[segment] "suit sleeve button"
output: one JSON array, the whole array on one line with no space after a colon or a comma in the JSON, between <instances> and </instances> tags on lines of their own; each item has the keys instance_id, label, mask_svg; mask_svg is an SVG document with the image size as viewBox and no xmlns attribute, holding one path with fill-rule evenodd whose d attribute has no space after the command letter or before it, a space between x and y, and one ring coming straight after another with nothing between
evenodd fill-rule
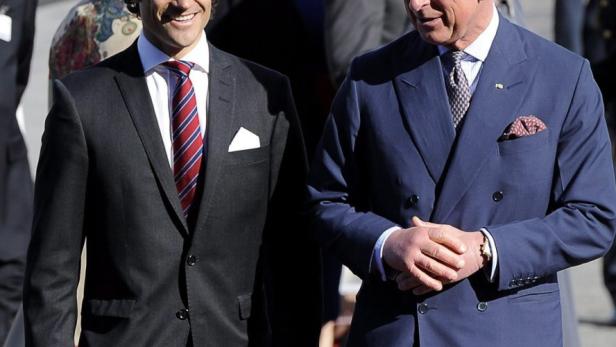
<instances>
[{"instance_id":1,"label":"suit sleeve button","mask_svg":"<svg viewBox=\"0 0 616 347\"><path fill-rule=\"evenodd\" d=\"M487 310L488 306L489 305L485 302L479 302L477 305L477 310L481 312L485 312Z\"/></svg>"},{"instance_id":2,"label":"suit sleeve button","mask_svg":"<svg viewBox=\"0 0 616 347\"><path fill-rule=\"evenodd\" d=\"M414 194L408 198L408 203L409 207L415 207L418 203L420 199L420 197L418 195Z\"/></svg>"},{"instance_id":3,"label":"suit sleeve button","mask_svg":"<svg viewBox=\"0 0 616 347\"><path fill-rule=\"evenodd\" d=\"M189 255L186 259L187 265L192 266L194 266L198 261L198 257L197 257L193 255Z\"/></svg>"},{"instance_id":4,"label":"suit sleeve button","mask_svg":"<svg viewBox=\"0 0 616 347\"><path fill-rule=\"evenodd\" d=\"M493 201L498 202L502 200L504 196L504 195L502 191L496 191L498 192L494 192L492 196Z\"/></svg>"},{"instance_id":5,"label":"suit sleeve button","mask_svg":"<svg viewBox=\"0 0 616 347\"><path fill-rule=\"evenodd\" d=\"M186 320L188 317L188 310L186 309L181 309L176 312L176 317L180 320Z\"/></svg>"}]
</instances>

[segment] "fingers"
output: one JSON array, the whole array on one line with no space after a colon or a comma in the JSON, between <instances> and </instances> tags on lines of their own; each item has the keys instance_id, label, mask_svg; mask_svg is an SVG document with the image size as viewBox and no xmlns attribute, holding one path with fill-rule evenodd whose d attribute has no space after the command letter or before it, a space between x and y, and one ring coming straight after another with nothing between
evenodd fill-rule
<instances>
[{"instance_id":1,"label":"fingers","mask_svg":"<svg viewBox=\"0 0 616 347\"><path fill-rule=\"evenodd\" d=\"M422 285L427 287L435 291L441 291L443 288L443 284L438 280L432 277L417 266L413 266L409 269L410 271L410 275L418 282Z\"/></svg>"},{"instance_id":2,"label":"fingers","mask_svg":"<svg viewBox=\"0 0 616 347\"><path fill-rule=\"evenodd\" d=\"M396 282L399 290L403 291L407 291L418 287L422 285L416 278L412 276L408 273L403 272L398 274L395 279Z\"/></svg>"},{"instance_id":3,"label":"fingers","mask_svg":"<svg viewBox=\"0 0 616 347\"><path fill-rule=\"evenodd\" d=\"M448 248L434 242L422 245L420 249L423 254L429 257L438 261L446 266L453 272L462 269L465 265L465 261L463 256L453 252ZM435 273L435 274L444 278L449 278L445 272L441 271L441 273Z\"/></svg>"},{"instance_id":4,"label":"fingers","mask_svg":"<svg viewBox=\"0 0 616 347\"><path fill-rule=\"evenodd\" d=\"M433 291L434 290L425 286L419 286L413 290L413 294L419 296L419 295L423 295Z\"/></svg>"},{"instance_id":5,"label":"fingers","mask_svg":"<svg viewBox=\"0 0 616 347\"><path fill-rule=\"evenodd\" d=\"M446 283L449 283L457 280L457 269L453 269L436 260L432 257L428 255L423 254L419 254L415 260L415 264L419 267L425 272L435 278ZM442 251L441 255L442 254L446 251Z\"/></svg>"},{"instance_id":6,"label":"fingers","mask_svg":"<svg viewBox=\"0 0 616 347\"><path fill-rule=\"evenodd\" d=\"M412 218L412 222L415 226L429 228L428 232L430 239L446 247L459 254L462 254L466 252L467 248L466 244L456 235L454 235L454 231L458 231L458 230L448 225L438 224L422 221L419 217L415 216Z\"/></svg>"}]
</instances>

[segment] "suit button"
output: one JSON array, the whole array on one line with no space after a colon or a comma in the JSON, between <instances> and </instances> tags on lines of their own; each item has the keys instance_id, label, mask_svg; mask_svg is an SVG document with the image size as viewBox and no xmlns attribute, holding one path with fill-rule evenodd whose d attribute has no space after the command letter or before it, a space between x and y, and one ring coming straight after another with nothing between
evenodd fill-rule
<instances>
[{"instance_id":1,"label":"suit button","mask_svg":"<svg viewBox=\"0 0 616 347\"><path fill-rule=\"evenodd\" d=\"M180 320L186 320L188 317L188 310L186 309L180 309L180 310L176 312L176 317Z\"/></svg>"},{"instance_id":2,"label":"suit button","mask_svg":"<svg viewBox=\"0 0 616 347\"><path fill-rule=\"evenodd\" d=\"M198 257L197 257L193 255L189 255L186 259L187 264L190 266L194 266L198 261Z\"/></svg>"},{"instance_id":3,"label":"suit button","mask_svg":"<svg viewBox=\"0 0 616 347\"><path fill-rule=\"evenodd\" d=\"M428 305L424 303L418 305L417 310L420 314L424 314L427 313L428 309Z\"/></svg>"},{"instance_id":4,"label":"suit button","mask_svg":"<svg viewBox=\"0 0 616 347\"><path fill-rule=\"evenodd\" d=\"M493 201L498 202L502 200L504 196L504 195L502 191L496 191L498 192L494 192L492 196Z\"/></svg>"},{"instance_id":5,"label":"suit button","mask_svg":"<svg viewBox=\"0 0 616 347\"><path fill-rule=\"evenodd\" d=\"M477 310L481 312L485 312L487 310L488 306L489 305L485 302L479 302L477 305Z\"/></svg>"},{"instance_id":6,"label":"suit button","mask_svg":"<svg viewBox=\"0 0 616 347\"><path fill-rule=\"evenodd\" d=\"M408 201L409 207L415 207L418 203L420 199L418 195L412 194L414 195L410 195L412 196L408 198Z\"/></svg>"}]
</instances>

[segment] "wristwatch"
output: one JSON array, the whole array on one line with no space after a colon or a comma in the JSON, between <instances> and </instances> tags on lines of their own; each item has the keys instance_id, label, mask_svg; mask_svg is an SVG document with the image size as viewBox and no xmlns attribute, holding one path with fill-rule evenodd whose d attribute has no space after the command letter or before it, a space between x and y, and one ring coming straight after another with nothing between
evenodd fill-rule
<instances>
[{"instance_id":1,"label":"wristwatch","mask_svg":"<svg viewBox=\"0 0 616 347\"><path fill-rule=\"evenodd\" d=\"M492 254L489 240L484 234L483 238L483 242L480 247L480 254L488 264L490 262L492 258Z\"/></svg>"}]
</instances>

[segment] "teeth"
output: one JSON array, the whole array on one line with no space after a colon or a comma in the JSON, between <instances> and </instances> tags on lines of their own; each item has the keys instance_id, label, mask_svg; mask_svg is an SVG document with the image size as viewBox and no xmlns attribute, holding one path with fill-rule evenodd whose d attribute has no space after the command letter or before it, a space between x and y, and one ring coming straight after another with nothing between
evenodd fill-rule
<instances>
[{"instance_id":1,"label":"teeth","mask_svg":"<svg viewBox=\"0 0 616 347\"><path fill-rule=\"evenodd\" d=\"M174 20L179 21L186 21L192 19L194 16L194 14L189 14L191 15L179 16L174 18Z\"/></svg>"}]
</instances>

